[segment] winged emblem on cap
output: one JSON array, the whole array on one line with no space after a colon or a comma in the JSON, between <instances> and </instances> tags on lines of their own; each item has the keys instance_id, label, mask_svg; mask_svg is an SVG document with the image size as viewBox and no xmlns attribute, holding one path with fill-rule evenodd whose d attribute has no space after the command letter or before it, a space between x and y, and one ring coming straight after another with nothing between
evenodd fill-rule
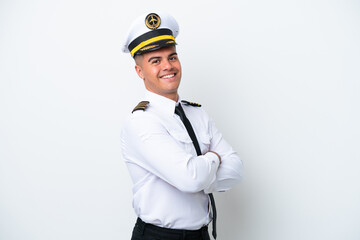
<instances>
[{"instance_id":1,"label":"winged emblem on cap","mask_svg":"<svg viewBox=\"0 0 360 240\"><path fill-rule=\"evenodd\" d=\"M145 22L146 26L150 29L157 29L160 25L161 21L160 17L156 14L154 13L150 13L152 14L148 14L145 20Z\"/></svg>"}]
</instances>

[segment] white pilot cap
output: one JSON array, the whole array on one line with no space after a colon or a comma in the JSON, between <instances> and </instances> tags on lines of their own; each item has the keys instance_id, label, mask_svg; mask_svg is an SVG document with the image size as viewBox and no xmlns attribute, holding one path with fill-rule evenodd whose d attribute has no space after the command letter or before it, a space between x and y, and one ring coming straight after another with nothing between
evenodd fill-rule
<instances>
[{"instance_id":1,"label":"white pilot cap","mask_svg":"<svg viewBox=\"0 0 360 240\"><path fill-rule=\"evenodd\" d=\"M130 52L133 57L137 54L141 54L147 52L156 50L164 47L176 45L175 39L179 33L179 28L178 24L174 18L170 15L161 11L156 13L144 14L136 19L131 26L129 30L125 41L122 46L122 51L126 53Z\"/></svg>"}]
</instances>

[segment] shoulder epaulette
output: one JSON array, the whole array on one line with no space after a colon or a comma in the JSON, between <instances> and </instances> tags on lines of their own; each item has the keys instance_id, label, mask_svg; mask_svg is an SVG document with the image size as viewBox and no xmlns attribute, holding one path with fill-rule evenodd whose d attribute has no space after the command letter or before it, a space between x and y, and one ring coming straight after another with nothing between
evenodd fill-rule
<instances>
[{"instance_id":1,"label":"shoulder epaulette","mask_svg":"<svg viewBox=\"0 0 360 240\"><path fill-rule=\"evenodd\" d=\"M201 104L196 103L194 102L190 102L183 100L181 102L187 105L190 105L196 107L201 107Z\"/></svg>"},{"instance_id":2,"label":"shoulder epaulette","mask_svg":"<svg viewBox=\"0 0 360 240\"><path fill-rule=\"evenodd\" d=\"M146 108L149 103L149 101L142 101L133 109L132 113L135 111L140 110L145 111Z\"/></svg>"}]
</instances>

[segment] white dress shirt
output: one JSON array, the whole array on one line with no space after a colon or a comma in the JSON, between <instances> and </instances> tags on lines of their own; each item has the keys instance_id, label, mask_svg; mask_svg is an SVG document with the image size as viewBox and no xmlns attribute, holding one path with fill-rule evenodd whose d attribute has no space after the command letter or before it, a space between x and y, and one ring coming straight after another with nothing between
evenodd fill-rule
<instances>
[{"instance_id":1,"label":"white dress shirt","mask_svg":"<svg viewBox=\"0 0 360 240\"><path fill-rule=\"evenodd\" d=\"M202 107L196 107L182 104L183 109L193 128L196 135L203 155L198 156L191 139L180 117L174 113L177 102L148 91L144 99L150 102L144 111L140 110L133 112L125 123L121 133L121 145L123 157L126 163L133 182L133 206L136 214L145 222L165 228L196 230L208 224L211 220L209 199L207 193L227 190L240 181L242 174L242 163L237 154L224 139ZM221 164L216 154L208 151L213 151L221 155Z\"/></svg>"}]
</instances>

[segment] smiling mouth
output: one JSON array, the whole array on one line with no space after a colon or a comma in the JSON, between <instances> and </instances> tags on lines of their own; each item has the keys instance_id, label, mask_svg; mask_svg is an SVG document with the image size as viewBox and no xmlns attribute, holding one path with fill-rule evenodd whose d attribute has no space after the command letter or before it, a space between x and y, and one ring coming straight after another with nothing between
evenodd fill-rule
<instances>
[{"instance_id":1,"label":"smiling mouth","mask_svg":"<svg viewBox=\"0 0 360 240\"><path fill-rule=\"evenodd\" d=\"M170 74L160 77L160 78L164 79L168 79L172 78L177 74L175 73L171 74Z\"/></svg>"}]
</instances>

